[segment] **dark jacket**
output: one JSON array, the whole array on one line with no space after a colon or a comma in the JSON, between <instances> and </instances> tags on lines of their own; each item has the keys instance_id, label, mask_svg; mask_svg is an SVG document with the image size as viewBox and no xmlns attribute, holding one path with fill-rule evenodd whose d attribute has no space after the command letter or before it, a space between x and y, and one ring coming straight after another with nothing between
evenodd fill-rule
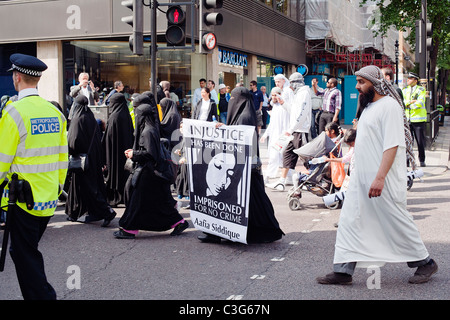
<instances>
[{"instance_id":1,"label":"dark jacket","mask_svg":"<svg viewBox=\"0 0 450 320\"><path fill-rule=\"evenodd\" d=\"M216 118L216 120L218 120L217 107L216 102L215 104L214 100L210 99L210 102L208 116L207 121L213 121L212 117L215 116ZM199 119L200 115L201 108L203 99L201 100L200 100L194 108L193 112L192 113L192 119Z\"/></svg>"}]
</instances>

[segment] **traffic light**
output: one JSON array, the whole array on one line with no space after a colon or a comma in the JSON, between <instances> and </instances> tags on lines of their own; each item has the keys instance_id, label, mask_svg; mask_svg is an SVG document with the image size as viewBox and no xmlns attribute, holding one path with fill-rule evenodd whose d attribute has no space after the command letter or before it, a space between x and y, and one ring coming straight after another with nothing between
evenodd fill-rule
<instances>
[{"instance_id":1,"label":"traffic light","mask_svg":"<svg viewBox=\"0 0 450 320\"><path fill-rule=\"evenodd\" d=\"M143 0L127 0L121 2L121 5L126 7L132 10L132 16L127 16L122 18L121 21L127 23L133 27L133 34L129 37L130 48L134 55L143 55Z\"/></svg>"},{"instance_id":2,"label":"traffic light","mask_svg":"<svg viewBox=\"0 0 450 320\"><path fill-rule=\"evenodd\" d=\"M218 12L214 12L214 9L219 9L223 7L223 0L200 0L200 10L199 14L200 18L200 36L201 40L200 53L204 52L208 53L212 51L215 47L217 43L216 37L213 31L213 27L217 25L222 25L223 21L223 15Z\"/></svg>"},{"instance_id":3,"label":"traffic light","mask_svg":"<svg viewBox=\"0 0 450 320\"><path fill-rule=\"evenodd\" d=\"M167 24L168 22L166 33L166 38L167 46L185 46L186 40L186 31L185 33L186 25L186 15L181 6L176 5L172 6L169 6L166 13L167 19Z\"/></svg>"},{"instance_id":4,"label":"traffic light","mask_svg":"<svg viewBox=\"0 0 450 320\"><path fill-rule=\"evenodd\" d=\"M433 49L433 42L432 38L433 34L433 30L432 23L427 22L426 25L426 50L428 51L432 51Z\"/></svg>"}]
</instances>

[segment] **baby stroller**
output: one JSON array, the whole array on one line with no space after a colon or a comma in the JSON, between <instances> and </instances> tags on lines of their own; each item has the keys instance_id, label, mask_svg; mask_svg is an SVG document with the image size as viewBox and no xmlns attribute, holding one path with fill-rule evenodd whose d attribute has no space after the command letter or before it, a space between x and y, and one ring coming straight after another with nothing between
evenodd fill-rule
<instances>
[{"instance_id":1,"label":"baby stroller","mask_svg":"<svg viewBox=\"0 0 450 320\"><path fill-rule=\"evenodd\" d=\"M294 150L304 162L306 168L310 170L310 174L308 175L301 174L299 178L298 184L294 180L294 187L288 191L287 198L289 208L293 211L299 210L301 206L300 203L300 199L302 196L302 191L308 191L320 197L335 193L338 189L333 183L331 177L331 165L327 162L318 163L314 165L309 164L310 160L320 158L331 153L337 156L340 150L340 145L342 141L342 135L338 136L339 143L335 144L326 134L327 133L323 132L312 141L299 149ZM337 209L341 203L339 202L326 207L330 209ZM298 175L294 175L293 178Z\"/></svg>"}]
</instances>

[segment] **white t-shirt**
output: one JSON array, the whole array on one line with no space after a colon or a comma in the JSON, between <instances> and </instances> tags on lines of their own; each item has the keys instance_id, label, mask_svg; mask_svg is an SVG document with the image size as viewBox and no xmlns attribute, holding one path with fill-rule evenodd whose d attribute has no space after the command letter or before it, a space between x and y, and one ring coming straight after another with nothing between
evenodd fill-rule
<instances>
[{"instance_id":1,"label":"white t-shirt","mask_svg":"<svg viewBox=\"0 0 450 320\"><path fill-rule=\"evenodd\" d=\"M208 100L206 101L202 99L202 102L200 111L199 116L199 120L206 121L207 121L209 113L210 100Z\"/></svg>"}]
</instances>

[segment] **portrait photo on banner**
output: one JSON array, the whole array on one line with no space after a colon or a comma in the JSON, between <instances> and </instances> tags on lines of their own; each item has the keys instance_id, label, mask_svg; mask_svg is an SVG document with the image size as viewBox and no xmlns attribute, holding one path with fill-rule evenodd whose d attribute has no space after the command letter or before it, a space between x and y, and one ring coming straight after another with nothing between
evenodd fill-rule
<instances>
[{"instance_id":1,"label":"portrait photo on banner","mask_svg":"<svg viewBox=\"0 0 450 320\"><path fill-rule=\"evenodd\" d=\"M255 132L254 127L246 126L224 126L216 127L216 123L196 120L185 120L183 129L185 142L187 159L190 175L190 208L191 220L196 228L202 231L222 237L231 241L246 243L248 219L248 210L250 186L250 176L252 165L252 155L253 141Z\"/></svg>"}]
</instances>

